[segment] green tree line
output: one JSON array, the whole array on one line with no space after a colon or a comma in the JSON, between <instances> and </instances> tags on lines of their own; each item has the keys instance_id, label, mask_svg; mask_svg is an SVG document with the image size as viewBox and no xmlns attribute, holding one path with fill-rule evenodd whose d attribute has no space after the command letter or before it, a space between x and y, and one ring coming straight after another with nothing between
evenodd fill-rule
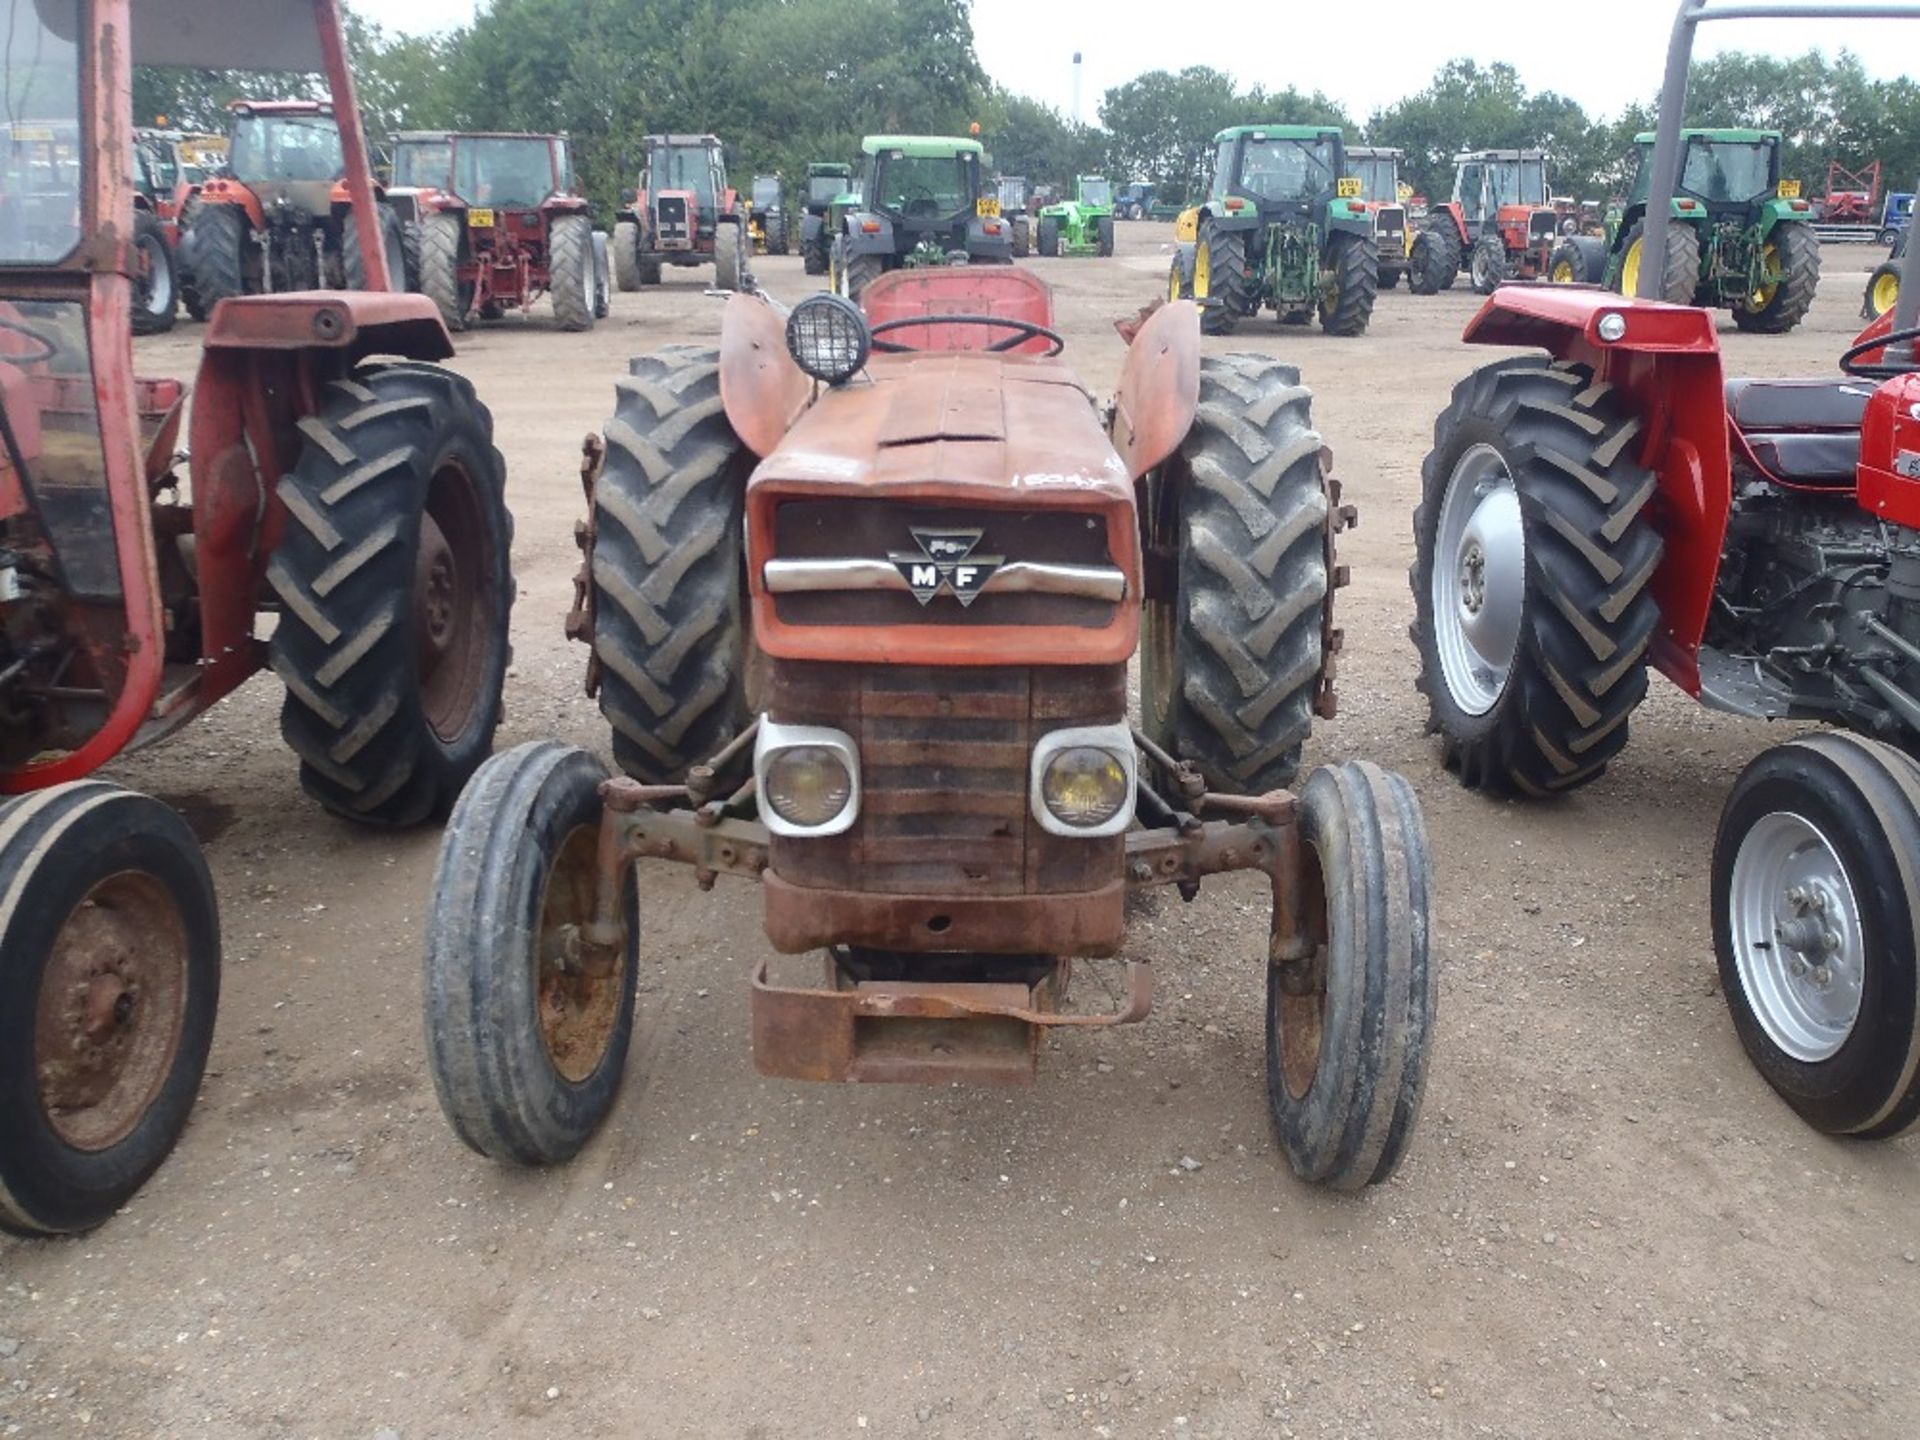
<instances>
[{"instance_id":1,"label":"green tree line","mask_svg":"<svg viewBox=\"0 0 1920 1440\"><path fill-rule=\"evenodd\" d=\"M718 133L738 177L774 171L796 179L808 161L853 159L862 134L892 131L963 134L977 122L999 171L1059 185L1086 171L1155 184L1174 199L1205 189L1213 133L1244 122L1339 124L1350 140L1404 149L1403 178L1431 198L1450 194L1453 154L1467 148L1537 146L1549 153L1555 192L1598 200L1625 186L1635 132L1651 127L1651 103L1599 117L1554 91L1529 91L1512 65L1449 59L1425 88L1359 119L1318 89L1241 87L1227 74L1206 66L1148 72L1104 92L1098 126L1077 125L1049 106L994 85L977 60L967 0L489 0L470 25L434 37L399 36L354 15L350 35L369 134L377 139L402 128L568 130L575 138L576 164L590 193L605 205L633 184L642 135L660 131ZM1785 173L1820 194L1830 159L1852 166L1881 158L1890 188L1908 189L1920 174L1920 84L1870 79L1855 55L1783 57L1730 53L1695 63L1690 90L1689 123L1777 128L1785 134ZM300 77L144 71L135 76L136 116L192 128L220 130L229 99L310 93L316 82Z\"/></svg>"}]
</instances>

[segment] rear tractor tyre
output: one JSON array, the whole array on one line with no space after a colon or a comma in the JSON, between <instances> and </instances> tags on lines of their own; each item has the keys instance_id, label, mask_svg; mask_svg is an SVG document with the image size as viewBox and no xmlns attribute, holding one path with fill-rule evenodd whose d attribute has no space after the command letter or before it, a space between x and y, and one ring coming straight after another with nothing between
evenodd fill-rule
<instances>
[{"instance_id":1,"label":"rear tractor tyre","mask_svg":"<svg viewBox=\"0 0 1920 1440\"><path fill-rule=\"evenodd\" d=\"M464 214L460 212L441 212L428 215L420 225L421 238L419 281L421 292L433 300L449 330L456 332L464 331L471 322L474 293L473 283L460 283L459 274L467 231Z\"/></svg>"},{"instance_id":2,"label":"rear tractor tyre","mask_svg":"<svg viewBox=\"0 0 1920 1440\"><path fill-rule=\"evenodd\" d=\"M327 387L319 413L301 421L304 449L278 490L288 516L287 532L266 571L282 610L270 647L271 665L287 687L281 733L301 760L301 784L323 807L344 818L385 826L411 825L443 814L489 752L501 715L513 586L509 563L512 521L504 500L505 465L492 442L492 419L467 379L439 366L405 362L367 366Z\"/></svg>"},{"instance_id":3,"label":"rear tractor tyre","mask_svg":"<svg viewBox=\"0 0 1920 1440\"><path fill-rule=\"evenodd\" d=\"M1415 238L1410 258L1409 285L1411 292L1418 295L1431 295L1452 287L1458 275L1461 259L1461 241L1448 213L1443 213L1438 222L1426 224Z\"/></svg>"},{"instance_id":4,"label":"rear tractor tyre","mask_svg":"<svg viewBox=\"0 0 1920 1440\"><path fill-rule=\"evenodd\" d=\"M427 930L424 994L430 1069L443 1112L462 1142L495 1161L524 1166L561 1164L577 1153L608 1115L617 1097L631 1040L636 992L638 919L634 871L623 875L620 934L613 945L593 946L583 934L595 910L604 763L582 749L545 739L520 745L486 762L462 792L440 849Z\"/></svg>"},{"instance_id":5,"label":"rear tractor tyre","mask_svg":"<svg viewBox=\"0 0 1920 1440\"><path fill-rule=\"evenodd\" d=\"M1270 1112L1282 1150L1299 1178L1349 1192L1389 1180L1404 1157L1422 1104L1436 997L1428 946L1431 863L1419 805L1407 780L1363 761L1316 768L1300 792L1300 820L1305 883L1321 890L1303 905L1317 962L1267 966L1266 1069Z\"/></svg>"},{"instance_id":6,"label":"rear tractor tyre","mask_svg":"<svg viewBox=\"0 0 1920 1440\"><path fill-rule=\"evenodd\" d=\"M1194 281L1195 247L1190 244L1176 245L1170 263L1168 281L1168 302L1194 299Z\"/></svg>"},{"instance_id":7,"label":"rear tractor tyre","mask_svg":"<svg viewBox=\"0 0 1920 1440\"><path fill-rule=\"evenodd\" d=\"M715 229L715 288L726 291L739 291L746 267L744 247L747 243L740 225L734 220L723 220Z\"/></svg>"},{"instance_id":8,"label":"rear tractor tyre","mask_svg":"<svg viewBox=\"0 0 1920 1440\"><path fill-rule=\"evenodd\" d=\"M1151 485L1148 523L1151 546L1176 554L1176 596L1146 603L1142 648L1142 707L1146 732L1160 747L1198 766L1212 789L1254 795L1287 786L1297 769L1328 662L1330 508L1320 466L1322 440L1311 424L1311 393L1299 383L1298 370L1263 355L1229 354L1202 358L1199 404L1190 434Z\"/></svg>"},{"instance_id":9,"label":"rear tractor tyre","mask_svg":"<svg viewBox=\"0 0 1920 1440\"><path fill-rule=\"evenodd\" d=\"M614 759L624 772L646 783L674 783L721 748L747 724L745 619L743 613L743 496L753 458L731 429L721 404L718 354L714 351L685 349L634 360L630 377L618 382L616 413L605 429L606 457L594 492L596 539L593 552L594 652L600 666L599 706L612 728Z\"/></svg>"},{"instance_id":10,"label":"rear tractor tyre","mask_svg":"<svg viewBox=\"0 0 1920 1440\"><path fill-rule=\"evenodd\" d=\"M1523 356L1484 367L1457 384L1423 465L1423 500L1415 515L1416 560L1410 575L1417 609L1413 635L1422 662L1418 685L1430 702L1428 729L1442 735L1445 761L1470 789L1543 795L1570 790L1597 778L1627 742L1629 717L1647 691L1647 649L1660 617L1650 585L1663 548L1645 510L1656 489L1655 475L1635 462L1634 443L1642 425L1624 399L1582 366Z\"/></svg>"},{"instance_id":11,"label":"rear tractor tyre","mask_svg":"<svg viewBox=\"0 0 1920 1440\"><path fill-rule=\"evenodd\" d=\"M1826 1134L1875 1139L1898 1135L1920 1119L1920 886L1911 857L1920 854L1920 764L1889 745L1843 733L1820 733L1774 747L1748 765L1728 797L1716 836L1711 883L1714 940L1722 987L1739 1039L1762 1076L1807 1123Z\"/></svg>"},{"instance_id":12,"label":"rear tractor tyre","mask_svg":"<svg viewBox=\"0 0 1920 1440\"><path fill-rule=\"evenodd\" d=\"M397 292L406 289L406 265L404 233L398 214L387 204L382 202L375 205L388 275L388 290ZM341 224L341 256L346 288L364 292L371 288L357 224L350 209Z\"/></svg>"},{"instance_id":13,"label":"rear tractor tyre","mask_svg":"<svg viewBox=\"0 0 1920 1440\"><path fill-rule=\"evenodd\" d=\"M179 272L174 247L168 243L162 224L156 216L146 210L135 213L134 242L137 269L132 306L132 327L135 334L143 335L169 332L174 326L179 305Z\"/></svg>"},{"instance_id":14,"label":"rear tractor tyre","mask_svg":"<svg viewBox=\"0 0 1920 1440\"><path fill-rule=\"evenodd\" d=\"M1114 218L1110 215L1098 217L1096 221L1096 250L1099 257L1112 257L1115 252Z\"/></svg>"},{"instance_id":15,"label":"rear tractor tyre","mask_svg":"<svg viewBox=\"0 0 1920 1440\"><path fill-rule=\"evenodd\" d=\"M1010 224L1010 231L1012 252L1016 258L1027 258L1031 251L1031 230L1026 216L1022 215L1014 218Z\"/></svg>"},{"instance_id":16,"label":"rear tractor tyre","mask_svg":"<svg viewBox=\"0 0 1920 1440\"><path fill-rule=\"evenodd\" d=\"M420 262L421 228L418 218L402 222L402 239L405 273L404 289L417 293L420 288Z\"/></svg>"},{"instance_id":17,"label":"rear tractor tyre","mask_svg":"<svg viewBox=\"0 0 1920 1440\"><path fill-rule=\"evenodd\" d=\"M610 240L606 231L594 230L593 235L594 267L594 297L593 312L595 320L608 318L610 314L612 288Z\"/></svg>"},{"instance_id":18,"label":"rear tractor tyre","mask_svg":"<svg viewBox=\"0 0 1920 1440\"><path fill-rule=\"evenodd\" d=\"M845 259L842 268L842 293L856 303L860 303L866 289L884 273L884 258L875 254L862 254Z\"/></svg>"},{"instance_id":19,"label":"rear tractor tyre","mask_svg":"<svg viewBox=\"0 0 1920 1440\"><path fill-rule=\"evenodd\" d=\"M214 888L199 844L179 814L159 801L97 779L45 789L0 805L0 991L10 1002L0 1006L0 1230L29 1235L73 1233L100 1225L124 1205L163 1162L184 1130L205 1070L218 1005L221 947Z\"/></svg>"},{"instance_id":20,"label":"rear tractor tyre","mask_svg":"<svg viewBox=\"0 0 1920 1440\"><path fill-rule=\"evenodd\" d=\"M1037 249L1040 256L1051 258L1059 256L1059 222L1056 217L1043 215L1038 219L1037 238Z\"/></svg>"},{"instance_id":21,"label":"rear tractor tyre","mask_svg":"<svg viewBox=\"0 0 1920 1440\"><path fill-rule=\"evenodd\" d=\"M622 220L616 222L611 246L615 284L620 291L630 293L640 289L642 282L639 254L640 240L640 228L637 222Z\"/></svg>"},{"instance_id":22,"label":"rear tractor tyre","mask_svg":"<svg viewBox=\"0 0 1920 1440\"><path fill-rule=\"evenodd\" d=\"M1870 274L1864 294L1861 315L1863 319L1873 320L1893 309L1897 303L1903 265L1896 260L1883 263Z\"/></svg>"},{"instance_id":23,"label":"rear tractor tyre","mask_svg":"<svg viewBox=\"0 0 1920 1440\"><path fill-rule=\"evenodd\" d=\"M1821 266L1820 240L1812 227L1799 221L1777 224L1762 250L1770 272L1777 269L1778 279L1758 286L1733 306L1734 321L1740 329L1757 333L1785 333L1798 325L1812 307L1818 285Z\"/></svg>"},{"instance_id":24,"label":"rear tractor tyre","mask_svg":"<svg viewBox=\"0 0 1920 1440\"><path fill-rule=\"evenodd\" d=\"M1691 305L1698 290L1702 259L1699 235L1692 223L1670 222L1667 230L1660 299L1672 304ZM1645 223L1643 219L1630 228L1621 254L1619 293L1632 298L1637 292L1638 278L1643 260Z\"/></svg>"},{"instance_id":25,"label":"rear tractor tyre","mask_svg":"<svg viewBox=\"0 0 1920 1440\"><path fill-rule=\"evenodd\" d=\"M577 333L593 329L596 308L596 285L592 224L588 215L557 215L550 224L549 287L556 320L563 331Z\"/></svg>"},{"instance_id":26,"label":"rear tractor tyre","mask_svg":"<svg viewBox=\"0 0 1920 1440\"><path fill-rule=\"evenodd\" d=\"M1195 252L1193 279L1193 298L1203 302L1201 318L1203 333L1218 335L1230 334L1240 318L1254 313L1252 280L1246 252L1246 232L1217 230L1210 222L1202 225Z\"/></svg>"},{"instance_id":27,"label":"rear tractor tyre","mask_svg":"<svg viewBox=\"0 0 1920 1440\"><path fill-rule=\"evenodd\" d=\"M1346 337L1362 335L1368 328L1378 289L1378 249L1372 239L1348 232L1335 232L1329 239L1322 275L1318 308L1321 327L1330 335Z\"/></svg>"},{"instance_id":28,"label":"rear tractor tyre","mask_svg":"<svg viewBox=\"0 0 1920 1440\"><path fill-rule=\"evenodd\" d=\"M222 299L248 294L245 251L249 241L247 215L238 205L201 203L191 223L194 288L203 315L209 315Z\"/></svg>"}]
</instances>

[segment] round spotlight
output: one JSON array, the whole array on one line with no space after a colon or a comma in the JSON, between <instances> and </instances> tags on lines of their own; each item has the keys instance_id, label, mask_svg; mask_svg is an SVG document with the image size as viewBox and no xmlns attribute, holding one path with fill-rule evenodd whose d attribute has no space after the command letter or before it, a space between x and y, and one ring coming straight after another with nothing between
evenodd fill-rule
<instances>
[{"instance_id":1,"label":"round spotlight","mask_svg":"<svg viewBox=\"0 0 1920 1440\"><path fill-rule=\"evenodd\" d=\"M1607 312L1600 317L1597 326L1598 337L1607 342L1617 342L1624 338L1627 332L1627 321L1624 315L1619 312Z\"/></svg>"},{"instance_id":2,"label":"round spotlight","mask_svg":"<svg viewBox=\"0 0 1920 1440\"><path fill-rule=\"evenodd\" d=\"M864 313L853 301L829 292L818 292L800 301L789 314L785 334L788 351L798 366L809 375L832 386L843 383L866 365L871 351L871 336Z\"/></svg>"}]
</instances>

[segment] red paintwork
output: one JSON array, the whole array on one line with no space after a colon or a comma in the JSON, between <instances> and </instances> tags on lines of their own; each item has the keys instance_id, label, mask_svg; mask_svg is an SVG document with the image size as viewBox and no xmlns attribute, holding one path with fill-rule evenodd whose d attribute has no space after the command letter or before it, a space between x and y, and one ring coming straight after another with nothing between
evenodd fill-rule
<instances>
[{"instance_id":1,"label":"red paintwork","mask_svg":"<svg viewBox=\"0 0 1920 1440\"><path fill-rule=\"evenodd\" d=\"M456 352L433 300L410 292L306 291L229 298L214 308L203 343L208 350L224 349L298 351L319 348L347 351L353 361L379 353L402 354L414 359L444 360Z\"/></svg>"},{"instance_id":2,"label":"red paintwork","mask_svg":"<svg viewBox=\"0 0 1920 1440\"><path fill-rule=\"evenodd\" d=\"M1867 405L1862 428L1861 460L1857 472L1859 504L1874 515L1910 529L1920 529L1920 478L1899 474L1894 468L1895 459L1905 454L1920 462L1920 374L1909 374L1883 381Z\"/></svg>"},{"instance_id":3,"label":"red paintwork","mask_svg":"<svg viewBox=\"0 0 1920 1440\"><path fill-rule=\"evenodd\" d=\"M1892 332L1895 311L1889 309L1863 327L1855 338L1855 345L1867 339L1886 335ZM1878 348L1863 353L1859 358L1862 364L1875 364L1884 363L1884 348Z\"/></svg>"},{"instance_id":4,"label":"red paintwork","mask_svg":"<svg viewBox=\"0 0 1920 1440\"><path fill-rule=\"evenodd\" d=\"M1130 477L1136 481L1171 455L1190 430L1198 402L1200 355L1200 309L1192 301L1177 301L1156 307L1131 341L1116 394L1112 438Z\"/></svg>"},{"instance_id":5,"label":"red paintwork","mask_svg":"<svg viewBox=\"0 0 1920 1440\"><path fill-rule=\"evenodd\" d=\"M1463 252L1471 246L1473 238L1469 234L1460 202L1450 200L1432 209L1429 214L1444 213L1452 219L1455 232L1460 242Z\"/></svg>"},{"instance_id":6,"label":"red paintwork","mask_svg":"<svg viewBox=\"0 0 1920 1440\"><path fill-rule=\"evenodd\" d=\"M884 273L863 292L862 305L872 325L923 315L997 315L1050 327L1054 324L1051 289L1030 270L1009 265L908 267ZM918 350L983 350L1013 338L1016 332L977 324L938 326L912 326L888 333L883 340ZM1043 353L1052 346L1041 337L1023 340L1006 353Z\"/></svg>"},{"instance_id":7,"label":"red paintwork","mask_svg":"<svg viewBox=\"0 0 1920 1440\"><path fill-rule=\"evenodd\" d=\"M1555 357L1591 365L1597 377L1629 393L1644 424L1639 460L1657 472L1660 496L1652 518L1665 540L1665 552L1652 584L1662 612L1662 629L1654 638L1651 656L1660 670L1690 695L1699 694L1698 651L1709 617L1731 504L1732 458L1721 357L1710 311L1625 298L1592 286L1504 286L1486 301L1465 332L1467 342L1542 348ZM1596 325L1609 311L1627 316L1627 336L1617 344L1600 340Z\"/></svg>"},{"instance_id":8,"label":"red paintwork","mask_svg":"<svg viewBox=\"0 0 1920 1440\"><path fill-rule=\"evenodd\" d=\"M761 296L737 291L726 303L723 313L719 366L723 407L733 431L754 455L762 457L772 453L813 398L814 382L794 363L786 347L784 320Z\"/></svg>"},{"instance_id":9,"label":"red paintwork","mask_svg":"<svg viewBox=\"0 0 1920 1440\"><path fill-rule=\"evenodd\" d=\"M467 199L447 190L427 186L417 193L416 202L422 215L451 211L470 218L472 208L493 209L497 223L490 227L466 226L467 254L457 267L456 282L473 287L467 314L477 315L491 304L508 309L528 309L539 296L551 289L550 227L555 217L588 213L589 205L583 196L558 192L565 181L559 146L561 135L495 132L450 132L447 137L456 154L460 143L467 140L521 140L547 143L552 196L539 206L499 207L479 198ZM529 215L537 216L537 224L529 226L524 222Z\"/></svg>"}]
</instances>

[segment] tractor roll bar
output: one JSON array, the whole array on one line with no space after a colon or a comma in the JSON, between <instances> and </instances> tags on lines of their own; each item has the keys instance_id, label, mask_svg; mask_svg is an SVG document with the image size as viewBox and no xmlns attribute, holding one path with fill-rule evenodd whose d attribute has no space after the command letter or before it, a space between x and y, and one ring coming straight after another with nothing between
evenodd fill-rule
<instances>
[{"instance_id":1,"label":"tractor roll bar","mask_svg":"<svg viewBox=\"0 0 1920 1440\"><path fill-rule=\"evenodd\" d=\"M1920 4L1860 0L1681 0L1674 22L1659 105L1643 250L1648 257L1664 257L1677 176L1680 134L1683 127L1690 61L1695 29L1703 21L1754 19L1920 19ZM1920 274L1914 257L1920 248L1910 244L1902 266L1900 289L1893 325L1896 330L1913 327L1920 316ZM1654 300L1661 298L1664 276L1661 262L1641 265L1636 298Z\"/></svg>"}]
</instances>

